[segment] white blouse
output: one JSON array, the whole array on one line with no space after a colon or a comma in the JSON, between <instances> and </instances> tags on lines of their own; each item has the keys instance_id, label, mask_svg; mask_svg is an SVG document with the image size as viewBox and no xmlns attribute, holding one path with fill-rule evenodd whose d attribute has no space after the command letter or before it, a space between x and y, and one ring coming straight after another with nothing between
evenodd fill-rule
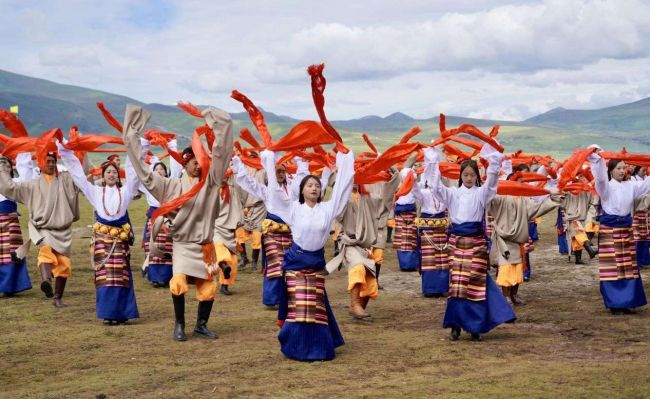
<instances>
[{"instance_id":1,"label":"white blouse","mask_svg":"<svg viewBox=\"0 0 650 399\"><path fill-rule=\"evenodd\" d=\"M448 208L443 201L437 198L432 188L432 184L434 177L434 171L437 167L437 163L432 162L431 158L427 159L425 157L425 168L421 176L421 181L414 184L412 192L414 197L421 205L421 213L426 213L434 215L444 211Z\"/></svg>"},{"instance_id":2,"label":"white blouse","mask_svg":"<svg viewBox=\"0 0 650 399\"><path fill-rule=\"evenodd\" d=\"M275 195L269 195L270 186L268 187L262 184L256 179L251 176L239 157L233 156L232 161L236 174L236 182L238 186L250 194L262 200L266 208L267 212L279 216L278 209L285 207L289 202L298 200L299 196L299 185L303 178L309 174L308 164L299 158L296 158L297 168L296 175L290 180L287 178L289 184L281 186L277 184L277 179L274 179L276 183L273 190L277 191ZM267 174L267 180L271 180L275 175L275 163L271 170L269 168L272 165L262 164Z\"/></svg>"},{"instance_id":3,"label":"white blouse","mask_svg":"<svg viewBox=\"0 0 650 399\"><path fill-rule=\"evenodd\" d=\"M77 157L75 156L73 151L67 149L57 141L58 151L64 164L68 170L75 184L86 197L95 210L98 216L106 220L117 220L126 214L128 206L136 193L139 185L139 180L128 156L125 164L126 178L122 180L123 186L119 190L117 186L110 187L99 186L89 182Z\"/></svg>"},{"instance_id":4,"label":"white blouse","mask_svg":"<svg viewBox=\"0 0 650 399\"><path fill-rule=\"evenodd\" d=\"M21 153L16 156L16 169L19 176L11 179L15 182L23 182L32 180L40 177L40 175L33 164L32 159L32 155L29 151L28 153ZM8 198L0 194L0 201L8 200Z\"/></svg>"},{"instance_id":5,"label":"white blouse","mask_svg":"<svg viewBox=\"0 0 650 399\"><path fill-rule=\"evenodd\" d=\"M337 153L336 159L337 175L332 195L330 200L317 203L313 208L304 203L300 204L298 200L285 201L281 200L272 202L277 206L274 213L283 219L291 227L293 241L304 250L313 251L322 249L328 240L331 226L334 219L342 213L347 203L352 190L354 177L354 154L350 150L347 154ZM266 170L274 170L276 158L274 152L266 150L261 153L262 163ZM276 179L269 179L267 191L269 198L279 196L281 192Z\"/></svg>"},{"instance_id":6,"label":"white blouse","mask_svg":"<svg viewBox=\"0 0 650 399\"><path fill-rule=\"evenodd\" d=\"M169 171L169 177L176 178L180 178L182 174L183 168L174 158L170 156ZM145 195L147 202L150 207L160 207L160 202L155 198L151 194L141 182L140 183L138 189L141 192ZM142 148L142 160L150 149L150 141L141 138ZM177 151L177 143L175 139L169 142L168 146L170 150ZM151 158L150 169L153 172L154 167L160 160L155 156Z\"/></svg>"},{"instance_id":7,"label":"white blouse","mask_svg":"<svg viewBox=\"0 0 650 399\"><path fill-rule=\"evenodd\" d=\"M476 186L468 188L463 185L459 187L445 187L440 180L440 172L438 167L433 169L432 190L442 201L449 209L450 216L452 223L457 224L468 222L479 222L483 220L485 213L485 209L489 203L496 195L499 172L503 155L495 150L486 143L481 152L481 156L489 161L489 165L487 169L487 179L480 188ZM436 166L438 165L438 160L437 153L432 149L425 149L425 156L430 158L429 162L435 162Z\"/></svg>"},{"instance_id":8,"label":"white blouse","mask_svg":"<svg viewBox=\"0 0 650 399\"><path fill-rule=\"evenodd\" d=\"M646 179L641 181L625 181L619 182L614 179L608 180L607 169L604 159L598 155L592 154L589 159L594 177L596 182L595 187L598 194L601 200L601 206L604 212L611 215L624 216L631 214L633 206L634 200L642 196L650 191L650 179Z\"/></svg>"},{"instance_id":9,"label":"white blouse","mask_svg":"<svg viewBox=\"0 0 650 399\"><path fill-rule=\"evenodd\" d=\"M414 204L415 202L415 198L413 193L413 189L410 192L405 195L398 198L395 202L397 205L401 205ZM401 179L402 182L412 171L412 168L408 167L406 167L399 171Z\"/></svg>"}]
</instances>

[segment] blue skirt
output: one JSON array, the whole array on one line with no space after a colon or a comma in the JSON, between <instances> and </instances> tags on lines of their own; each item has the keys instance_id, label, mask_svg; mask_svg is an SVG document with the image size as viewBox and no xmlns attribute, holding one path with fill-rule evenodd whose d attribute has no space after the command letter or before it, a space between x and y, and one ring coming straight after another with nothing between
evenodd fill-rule
<instances>
[{"instance_id":1,"label":"blue skirt","mask_svg":"<svg viewBox=\"0 0 650 399\"><path fill-rule=\"evenodd\" d=\"M301 361L307 361L330 360L335 357L335 348L344 345L344 340L335 319L326 294L325 295L325 302L328 319L328 325L312 323L289 322L285 322L280 331L278 337L281 347L281 352L289 358Z\"/></svg>"},{"instance_id":2,"label":"blue skirt","mask_svg":"<svg viewBox=\"0 0 650 399\"><path fill-rule=\"evenodd\" d=\"M633 279L622 279L611 281L600 281L600 289L606 309L631 309L643 306L647 304L647 300L645 295L641 277Z\"/></svg>"},{"instance_id":3,"label":"blue skirt","mask_svg":"<svg viewBox=\"0 0 650 399\"><path fill-rule=\"evenodd\" d=\"M399 267L401 271L415 271L419 269L419 262L420 256L419 251L406 251L396 250L398 259Z\"/></svg>"},{"instance_id":4,"label":"blue skirt","mask_svg":"<svg viewBox=\"0 0 650 399\"><path fill-rule=\"evenodd\" d=\"M526 253L525 256L526 265L526 269L523 274L524 279L527 281L531 278L532 272L532 266L530 260L530 253Z\"/></svg>"},{"instance_id":5,"label":"blue skirt","mask_svg":"<svg viewBox=\"0 0 650 399\"><path fill-rule=\"evenodd\" d=\"M4 264L0 265L0 293L12 294L27 290L32 288L30 279L27 270L26 259L23 259L19 265L12 263Z\"/></svg>"},{"instance_id":6,"label":"blue skirt","mask_svg":"<svg viewBox=\"0 0 650 399\"><path fill-rule=\"evenodd\" d=\"M173 269L172 265L149 264L147 268L147 276L148 280L152 283L168 284L172 277L173 273Z\"/></svg>"},{"instance_id":7,"label":"blue skirt","mask_svg":"<svg viewBox=\"0 0 650 399\"><path fill-rule=\"evenodd\" d=\"M131 271L129 268L129 275L130 283L129 287L106 286L96 287L96 314L99 319L105 319L121 321L125 321L131 319L139 318L139 314L136 301Z\"/></svg>"},{"instance_id":8,"label":"blue skirt","mask_svg":"<svg viewBox=\"0 0 650 399\"><path fill-rule=\"evenodd\" d=\"M458 298L449 298L447 302L447 306L443 323L443 328L460 328L470 333L485 334L500 324L510 322L516 320L516 316L511 306L507 301L500 290L496 285L489 274L486 277L486 300L480 301L474 301Z\"/></svg>"},{"instance_id":9,"label":"blue skirt","mask_svg":"<svg viewBox=\"0 0 650 399\"><path fill-rule=\"evenodd\" d=\"M335 356L335 348L344 345L344 340L332 311L326 292L324 292L324 303L329 324L324 324L297 322L285 322L279 332L278 339L281 345L281 352L289 358L302 361L332 360ZM285 253L283 264L283 269L296 271L305 269L314 270L322 270L325 266L324 249L313 251L302 250L295 242ZM278 315L278 320L282 321L286 320L288 312L288 296L285 278L279 278L282 287Z\"/></svg>"},{"instance_id":10,"label":"blue skirt","mask_svg":"<svg viewBox=\"0 0 650 399\"><path fill-rule=\"evenodd\" d=\"M650 241L637 241L636 243L637 261L637 265L641 268L650 265Z\"/></svg>"},{"instance_id":11,"label":"blue skirt","mask_svg":"<svg viewBox=\"0 0 650 399\"><path fill-rule=\"evenodd\" d=\"M422 280L422 290L423 294L446 294L449 289L449 270L431 270L429 271L423 271L421 276Z\"/></svg>"},{"instance_id":12,"label":"blue skirt","mask_svg":"<svg viewBox=\"0 0 650 399\"><path fill-rule=\"evenodd\" d=\"M274 306L279 305L282 295L282 290L285 289L282 277L278 278L270 278L264 277L263 282L262 303L267 306Z\"/></svg>"}]
</instances>

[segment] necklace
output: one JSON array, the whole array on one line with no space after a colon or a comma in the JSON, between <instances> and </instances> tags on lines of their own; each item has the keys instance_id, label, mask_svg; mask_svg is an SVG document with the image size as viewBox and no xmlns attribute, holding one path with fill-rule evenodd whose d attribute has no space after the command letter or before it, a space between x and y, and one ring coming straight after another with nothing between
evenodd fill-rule
<instances>
[{"instance_id":1,"label":"necklace","mask_svg":"<svg viewBox=\"0 0 650 399\"><path fill-rule=\"evenodd\" d=\"M105 214L110 217L119 214L121 210L121 205L122 199L121 188L117 187L119 199L118 207L116 213L112 215L108 212L107 207L106 209L105 198L106 186L103 187L102 196L102 203Z\"/></svg>"}]
</instances>

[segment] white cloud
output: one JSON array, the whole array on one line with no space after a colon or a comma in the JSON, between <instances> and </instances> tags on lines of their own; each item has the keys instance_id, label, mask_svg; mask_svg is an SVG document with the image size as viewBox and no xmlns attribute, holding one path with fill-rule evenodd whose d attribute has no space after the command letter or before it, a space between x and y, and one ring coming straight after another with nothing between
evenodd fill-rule
<instances>
[{"instance_id":1,"label":"white cloud","mask_svg":"<svg viewBox=\"0 0 650 399\"><path fill-rule=\"evenodd\" d=\"M211 2L193 0L172 2L157 0L134 8L128 0L99 3L74 0L32 3L23 1L8 2L3 9L13 11L0 16L0 36L14 38L0 42L0 49L6 56L1 67L20 73L132 96L142 101L172 103L179 99L212 104L240 112L239 105L228 98L230 90L238 88L267 110L292 116L315 118L305 66L313 62L327 62L327 110L331 118L348 118L371 114L386 115L399 110L420 118L443 113L494 118L523 119L556 106L592 108L634 100L650 95L650 4L639 0L456 1L422 0L391 2L371 0L352 2L339 0L316 4L291 1Z\"/></svg>"}]
</instances>

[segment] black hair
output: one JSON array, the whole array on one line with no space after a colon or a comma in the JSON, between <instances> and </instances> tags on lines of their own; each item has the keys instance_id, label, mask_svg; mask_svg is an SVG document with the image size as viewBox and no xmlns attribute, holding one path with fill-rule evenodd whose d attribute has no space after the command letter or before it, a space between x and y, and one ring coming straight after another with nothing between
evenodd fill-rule
<instances>
[{"instance_id":1,"label":"black hair","mask_svg":"<svg viewBox=\"0 0 650 399\"><path fill-rule=\"evenodd\" d=\"M524 164L519 164L514 168L513 172L522 171L522 172L525 171L530 172L530 169L528 165Z\"/></svg>"},{"instance_id":2,"label":"black hair","mask_svg":"<svg viewBox=\"0 0 650 399\"><path fill-rule=\"evenodd\" d=\"M618 159L610 159L607 164L607 168L608 180L611 180L611 173L622 160Z\"/></svg>"},{"instance_id":3,"label":"black hair","mask_svg":"<svg viewBox=\"0 0 650 399\"><path fill-rule=\"evenodd\" d=\"M635 165L632 175L637 176L640 172L644 167L642 166L637 165L636 167Z\"/></svg>"},{"instance_id":4,"label":"black hair","mask_svg":"<svg viewBox=\"0 0 650 399\"><path fill-rule=\"evenodd\" d=\"M478 187L482 186L481 185L481 174L480 176L478 165L476 161L469 159L462 161L460 167L460 173L458 187L460 187L463 185L462 176L463 171L468 167L469 167L475 171L477 178L475 185Z\"/></svg>"},{"instance_id":5,"label":"black hair","mask_svg":"<svg viewBox=\"0 0 650 399\"><path fill-rule=\"evenodd\" d=\"M10 177L13 178L15 177L15 171L14 166L10 158L7 157L3 155L0 155L0 159L4 160L9 163L10 167Z\"/></svg>"},{"instance_id":6,"label":"black hair","mask_svg":"<svg viewBox=\"0 0 650 399\"><path fill-rule=\"evenodd\" d=\"M305 202L303 192L304 187L307 183L309 179L314 179L319 185L320 186L321 185L320 180L317 176L313 175L309 175L305 176L302 180L299 187L299 203L303 204ZM321 195L317 198L317 203L320 203L322 198L322 193L323 191L321 186Z\"/></svg>"},{"instance_id":7,"label":"black hair","mask_svg":"<svg viewBox=\"0 0 650 399\"><path fill-rule=\"evenodd\" d=\"M168 177L169 177L169 172L166 166L163 162L158 162L153 166L152 171L156 169L157 166L162 166L165 171L165 176Z\"/></svg>"},{"instance_id":8,"label":"black hair","mask_svg":"<svg viewBox=\"0 0 650 399\"><path fill-rule=\"evenodd\" d=\"M116 184L118 188L122 187L121 179L119 175L119 169L116 164L111 161L107 161L102 164L102 171L101 175L103 180L104 176L105 173L108 168L111 167L115 168L118 174L118 178ZM104 180L103 182L102 180L102 185L106 186Z\"/></svg>"}]
</instances>

